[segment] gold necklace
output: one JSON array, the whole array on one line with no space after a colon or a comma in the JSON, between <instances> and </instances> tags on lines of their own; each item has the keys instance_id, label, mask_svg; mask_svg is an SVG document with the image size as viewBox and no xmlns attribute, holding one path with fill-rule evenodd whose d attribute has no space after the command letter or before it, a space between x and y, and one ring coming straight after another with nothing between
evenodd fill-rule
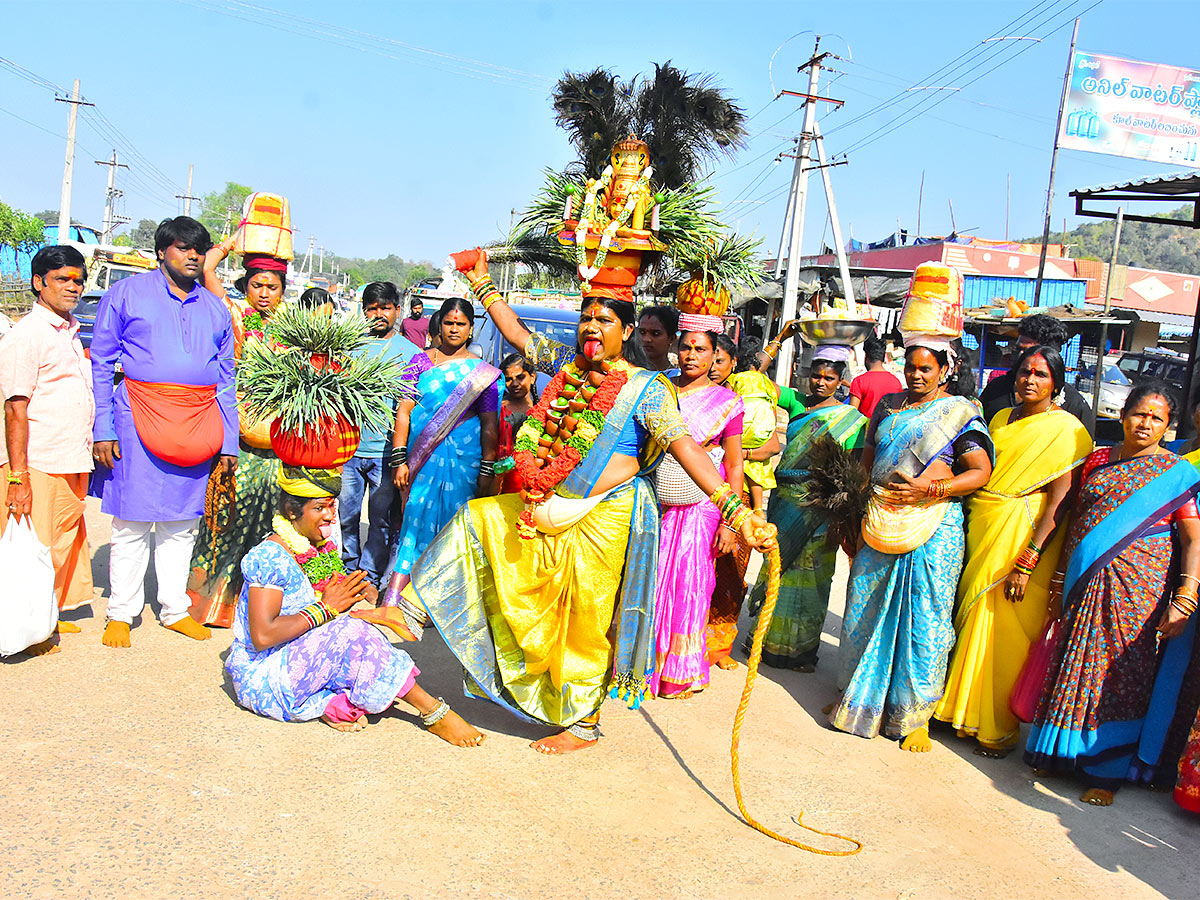
<instances>
[{"instance_id":1,"label":"gold necklace","mask_svg":"<svg viewBox=\"0 0 1200 900\"><path fill-rule=\"evenodd\" d=\"M901 411L920 406L938 399L938 394L940 390L940 385L930 397L917 403L911 403L907 395L900 408Z\"/></svg>"}]
</instances>

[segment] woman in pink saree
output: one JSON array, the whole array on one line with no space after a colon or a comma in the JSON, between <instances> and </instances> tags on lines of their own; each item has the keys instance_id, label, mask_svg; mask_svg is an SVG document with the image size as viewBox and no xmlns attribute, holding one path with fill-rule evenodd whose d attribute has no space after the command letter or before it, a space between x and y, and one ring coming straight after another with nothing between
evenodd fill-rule
<instances>
[{"instance_id":1,"label":"woman in pink saree","mask_svg":"<svg viewBox=\"0 0 1200 900\"><path fill-rule=\"evenodd\" d=\"M736 533L721 524L721 513L672 458L661 463L656 474L656 487L662 512L655 611L656 662L649 689L659 697L686 699L709 682L705 634L715 580L715 558L736 548ZM682 415L692 435L739 497L743 480L741 443L744 403L734 391L711 382L709 377L716 337L723 325L719 317L685 315L680 318L679 356L680 374L674 378Z\"/></svg>"}]
</instances>

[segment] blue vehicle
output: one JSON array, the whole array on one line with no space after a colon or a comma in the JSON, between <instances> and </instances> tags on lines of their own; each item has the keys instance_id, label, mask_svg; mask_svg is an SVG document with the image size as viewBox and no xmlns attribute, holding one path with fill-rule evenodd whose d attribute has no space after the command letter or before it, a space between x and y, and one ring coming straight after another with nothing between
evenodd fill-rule
<instances>
[{"instance_id":1,"label":"blue vehicle","mask_svg":"<svg viewBox=\"0 0 1200 900\"><path fill-rule=\"evenodd\" d=\"M103 291L93 291L83 295L79 301L73 313L80 324L78 336L85 351L89 350L93 335L93 331L99 302L103 295Z\"/></svg>"},{"instance_id":2,"label":"blue vehicle","mask_svg":"<svg viewBox=\"0 0 1200 900\"><path fill-rule=\"evenodd\" d=\"M512 309L528 329L570 346L575 346L577 342L577 331L580 315L577 309L564 309L534 305L513 305ZM482 307L476 306L476 330L471 349L482 357L484 361L498 368L504 356L519 351L504 339L490 318L484 315ZM539 394L548 385L550 377L538 372L537 383Z\"/></svg>"}]
</instances>

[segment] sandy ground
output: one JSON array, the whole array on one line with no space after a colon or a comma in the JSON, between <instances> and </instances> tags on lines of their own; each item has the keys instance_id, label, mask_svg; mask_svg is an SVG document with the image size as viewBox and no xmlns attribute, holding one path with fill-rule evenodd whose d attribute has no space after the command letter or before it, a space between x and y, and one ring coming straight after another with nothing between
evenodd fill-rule
<instances>
[{"instance_id":1,"label":"sandy ground","mask_svg":"<svg viewBox=\"0 0 1200 900\"><path fill-rule=\"evenodd\" d=\"M1016 758L995 762L974 757L968 745L943 732L929 755L908 755L887 739L867 741L825 728L819 709L831 699L837 612L827 622L827 648L815 676L763 669L743 734L742 779L751 813L776 830L835 849L842 844L802 832L788 822L799 811L815 827L852 834L867 845L855 858L827 858L779 844L749 829L737 815L729 768L730 729L746 671L714 672L711 688L691 701L657 701L636 712L607 704L600 747L562 759L538 756L526 744L544 733L485 703L462 699L453 659L434 634L410 648L427 686L491 735L480 750L454 749L421 730L410 714L388 713L360 734L342 735L318 723L279 725L236 707L221 662L230 639L227 630L200 644L160 628L147 609L126 652L101 647L103 599L92 617L79 618L83 634L63 636L61 654L39 659L16 657L0 663L2 761L0 765L0 897L392 898L401 897L740 898L1195 898L1200 825L1163 796L1128 787L1110 810L1084 807L1072 782L1040 781ZM107 521L91 510L96 584L107 585ZM833 596L839 609L845 573L841 570Z\"/></svg>"}]
</instances>

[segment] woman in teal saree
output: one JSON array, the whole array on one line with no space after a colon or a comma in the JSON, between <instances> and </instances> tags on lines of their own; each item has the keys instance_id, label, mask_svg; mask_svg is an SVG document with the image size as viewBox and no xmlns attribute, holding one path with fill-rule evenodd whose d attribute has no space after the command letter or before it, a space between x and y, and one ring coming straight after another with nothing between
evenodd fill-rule
<instances>
[{"instance_id":1,"label":"woman in teal saree","mask_svg":"<svg viewBox=\"0 0 1200 900\"><path fill-rule=\"evenodd\" d=\"M976 403L955 391L970 393L970 373L955 374L953 347L928 339L909 345L904 366L908 392L886 395L877 405L868 428L862 463L868 468L873 491L861 533L865 543L853 560L841 638L839 683L845 692L829 717L834 728L869 738L881 733L903 739L904 749L917 752L929 751L928 721L943 691L947 662L955 637L952 621L955 594L963 562L965 539L960 499L987 483L992 467L992 444Z\"/></svg>"}]
</instances>

